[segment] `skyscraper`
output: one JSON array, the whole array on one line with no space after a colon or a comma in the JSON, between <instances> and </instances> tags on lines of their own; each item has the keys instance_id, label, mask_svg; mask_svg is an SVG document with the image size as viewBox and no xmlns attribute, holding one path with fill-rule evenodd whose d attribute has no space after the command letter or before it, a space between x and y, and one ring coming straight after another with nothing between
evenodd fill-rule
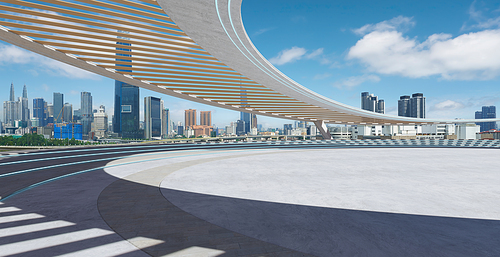
<instances>
[{"instance_id":1,"label":"skyscraper","mask_svg":"<svg viewBox=\"0 0 500 257\"><path fill-rule=\"evenodd\" d=\"M250 133L251 127L251 113L241 112L240 113L240 120L244 121L244 134L246 134Z\"/></svg>"},{"instance_id":2,"label":"skyscraper","mask_svg":"<svg viewBox=\"0 0 500 257\"><path fill-rule=\"evenodd\" d=\"M188 109L190 110L185 110L185 122L184 127L186 130L190 127L197 125L196 112L196 110L194 109Z\"/></svg>"},{"instance_id":3,"label":"skyscraper","mask_svg":"<svg viewBox=\"0 0 500 257\"><path fill-rule=\"evenodd\" d=\"M140 92L138 87L124 83L119 81L115 81L115 102L113 126L114 132L119 134L124 138L131 138L135 139L142 138L144 134L139 131L139 96Z\"/></svg>"},{"instance_id":4,"label":"skyscraper","mask_svg":"<svg viewBox=\"0 0 500 257\"><path fill-rule=\"evenodd\" d=\"M13 101L11 102L15 101L15 96L13 83L11 83L10 94L10 95L9 101Z\"/></svg>"},{"instance_id":5,"label":"skyscraper","mask_svg":"<svg viewBox=\"0 0 500 257\"><path fill-rule=\"evenodd\" d=\"M24 84L22 97L19 98L20 105L19 114L20 120L23 120L21 121L26 122L30 120L30 113L28 103L27 87Z\"/></svg>"},{"instance_id":6,"label":"skyscraper","mask_svg":"<svg viewBox=\"0 0 500 257\"><path fill-rule=\"evenodd\" d=\"M20 116L20 103L15 101L14 88L13 83L11 83L10 94L9 101L4 101L3 106L3 120L6 126L6 127L13 126L15 125L15 121L21 119Z\"/></svg>"},{"instance_id":7,"label":"skyscraper","mask_svg":"<svg viewBox=\"0 0 500 257\"><path fill-rule=\"evenodd\" d=\"M63 122L68 123L73 121L73 109L72 104L66 103L65 103L63 109Z\"/></svg>"},{"instance_id":8,"label":"skyscraper","mask_svg":"<svg viewBox=\"0 0 500 257\"><path fill-rule=\"evenodd\" d=\"M200 125L209 126L211 126L211 111L201 111L200 114Z\"/></svg>"},{"instance_id":9,"label":"skyscraper","mask_svg":"<svg viewBox=\"0 0 500 257\"><path fill-rule=\"evenodd\" d=\"M106 134L108 130L108 117L106 113L105 112L105 106L101 105L98 112L94 114L93 125L93 130L95 133L95 137L99 138L103 138L106 137Z\"/></svg>"},{"instance_id":10,"label":"skyscraper","mask_svg":"<svg viewBox=\"0 0 500 257\"><path fill-rule=\"evenodd\" d=\"M414 93L416 94L412 94L412 98L410 100L411 111L410 113L411 117L416 118L426 118L425 111L425 98L422 93Z\"/></svg>"},{"instance_id":11,"label":"skyscraper","mask_svg":"<svg viewBox=\"0 0 500 257\"><path fill-rule=\"evenodd\" d=\"M54 123L62 123L63 119L63 113L64 99L64 95L60 93L53 93L53 109Z\"/></svg>"},{"instance_id":12,"label":"skyscraper","mask_svg":"<svg viewBox=\"0 0 500 257\"><path fill-rule=\"evenodd\" d=\"M82 125L82 134L84 138L88 137L88 135L91 130L91 126L93 119L93 113L92 109L93 105L93 100L90 92L81 92L81 97L80 114Z\"/></svg>"},{"instance_id":13,"label":"skyscraper","mask_svg":"<svg viewBox=\"0 0 500 257\"><path fill-rule=\"evenodd\" d=\"M398 102L398 116L418 118L424 118L426 117L425 110L425 98L422 93L416 93L411 96L413 97L411 97L406 95L405 96L401 96L399 101Z\"/></svg>"},{"instance_id":14,"label":"skyscraper","mask_svg":"<svg viewBox=\"0 0 500 257\"><path fill-rule=\"evenodd\" d=\"M374 112L381 113L385 113L385 105L384 100L379 100L378 97L373 94L371 94L368 92L362 92L361 95L361 109Z\"/></svg>"},{"instance_id":15,"label":"skyscraper","mask_svg":"<svg viewBox=\"0 0 500 257\"><path fill-rule=\"evenodd\" d=\"M161 104L161 99L159 98L149 96L144 98L144 136L146 139L157 138L161 137L162 131L162 120L161 113L162 115Z\"/></svg>"},{"instance_id":16,"label":"skyscraper","mask_svg":"<svg viewBox=\"0 0 500 257\"><path fill-rule=\"evenodd\" d=\"M115 81L115 101L113 121L113 130L124 138L131 138L136 139L141 138L145 135L139 131L139 119L140 97L140 92L139 87L135 86L119 81ZM122 69L118 69L118 67L131 67L132 63L131 59L126 57L131 57L131 54L119 53L115 53L118 58L114 59L118 62L115 66L117 67L117 71L129 72L132 70ZM123 33L123 36L118 36L116 44L120 46L115 49L119 51L131 52L133 51L125 46L131 46L129 42L130 38L125 36L130 32L118 30L118 33Z\"/></svg>"},{"instance_id":17,"label":"skyscraper","mask_svg":"<svg viewBox=\"0 0 500 257\"><path fill-rule=\"evenodd\" d=\"M16 120L20 120L19 117L19 112L20 106L19 102L13 101L4 101L3 107L4 119L3 119L6 126L6 127L10 126L14 126Z\"/></svg>"},{"instance_id":18,"label":"skyscraper","mask_svg":"<svg viewBox=\"0 0 500 257\"><path fill-rule=\"evenodd\" d=\"M172 121L171 120L170 113L168 108L166 109L162 107L162 136L163 138L167 138L171 133L171 132L173 129Z\"/></svg>"},{"instance_id":19,"label":"skyscraper","mask_svg":"<svg viewBox=\"0 0 500 257\"><path fill-rule=\"evenodd\" d=\"M494 106L483 106L481 111L477 111L475 114L475 119L492 119L496 118L496 107ZM496 129L496 122L477 122L479 123L475 123L480 126L480 130L481 132L486 131L493 130L491 129Z\"/></svg>"},{"instance_id":20,"label":"skyscraper","mask_svg":"<svg viewBox=\"0 0 500 257\"><path fill-rule=\"evenodd\" d=\"M252 114L251 127L253 128L257 128L258 125L257 118L256 114Z\"/></svg>"},{"instance_id":21,"label":"skyscraper","mask_svg":"<svg viewBox=\"0 0 500 257\"><path fill-rule=\"evenodd\" d=\"M33 101L33 117L38 120L38 121L39 126L43 126L42 127L46 125L46 118L45 109L46 103L43 98L34 98Z\"/></svg>"}]
</instances>

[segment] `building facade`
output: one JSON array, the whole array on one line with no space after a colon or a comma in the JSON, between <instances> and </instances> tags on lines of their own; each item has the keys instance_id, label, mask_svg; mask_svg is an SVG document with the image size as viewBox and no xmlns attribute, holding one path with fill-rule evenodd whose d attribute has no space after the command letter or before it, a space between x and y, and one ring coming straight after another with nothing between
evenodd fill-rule
<instances>
[{"instance_id":1,"label":"building facade","mask_svg":"<svg viewBox=\"0 0 500 257\"><path fill-rule=\"evenodd\" d=\"M62 123L63 121L63 115L64 99L64 95L61 93L53 93L53 111L54 123Z\"/></svg>"},{"instance_id":2,"label":"building facade","mask_svg":"<svg viewBox=\"0 0 500 257\"><path fill-rule=\"evenodd\" d=\"M494 106L483 106L481 111L477 111L475 114L475 119L489 119L496 118L496 107ZM475 123L480 126L480 132L482 132L497 129L496 122L477 122L479 123Z\"/></svg>"},{"instance_id":3,"label":"building facade","mask_svg":"<svg viewBox=\"0 0 500 257\"><path fill-rule=\"evenodd\" d=\"M200 125L205 126L211 126L211 111L201 111L200 114Z\"/></svg>"},{"instance_id":4,"label":"building facade","mask_svg":"<svg viewBox=\"0 0 500 257\"><path fill-rule=\"evenodd\" d=\"M422 93L414 93L416 94L412 94L412 97L405 95L406 96L401 96L399 101L398 102L398 116L418 118L426 118L426 109L425 98Z\"/></svg>"},{"instance_id":5,"label":"building facade","mask_svg":"<svg viewBox=\"0 0 500 257\"><path fill-rule=\"evenodd\" d=\"M80 117L82 125L82 132L84 136L88 135L91 130L91 126L93 119L93 112L92 108L93 104L93 99L90 92L81 92L81 98Z\"/></svg>"},{"instance_id":6,"label":"building facade","mask_svg":"<svg viewBox=\"0 0 500 257\"><path fill-rule=\"evenodd\" d=\"M38 126L45 126L46 124L46 113L45 109L46 103L43 98L34 98L33 101L33 118L38 120Z\"/></svg>"},{"instance_id":7,"label":"building facade","mask_svg":"<svg viewBox=\"0 0 500 257\"><path fill-rule=\"evenodd\" d=\"M94 133L95 137L99 138L103 138L107 137L108 127L108 116L105 111L105 106L101 105L97 113L94 113L94 117L92 125L92 130Z\"/></svg>"},{"instance_id":8,"label":"building facade","mask_svg":"<svg viewBox=\"0 0 500 257\"><path fill-rule=\"evenodd\" d=\"M161 115L162 113L161 106L162 106L160 98L153 97L149 96L144 98L144 138L149 139L156 138L160 138L162 134L162 119Z\"/></svg>"},{"instance_id":9,"label":"building facade","mask_svg":"<svg viewBox=\"0 0 500 257\"><path fill-rule=\"evenodd\" d=\"M196 110L194 109L188 109L190 110L185 110L185 121L184 125L185 129L186 129L193 126L197 125Z\"/></svg>"},{"instance_id":10,"label":"building facade","mask_svg":"<svg viewBox=\"0 0 500 257\"><path fill-rule=\"evenodd\" d=\"M240 112L240 119L242 122L243 120L245 124L244 127L243 134L249 134L252 126L251 122L252 118L252 113Z\"/></svg>"},{"instance_id":11,"label":"building facade","mask_svg":"<svg viewBox=\"0 0 500 257\"><path fill-rule=\"evenodd\" d=\"M362 92L361 95L361 109L365 110L384 114L385 112L385 104L384 100L379 100L378 97L373 94L371 94L368 92Z\"/></svg>"},{"instance_id":12,"label":"building facade","mask_svg":"<svg viewBox=\"0 0 500 257\"><path fill-rule=\"evenodd\" d=\"M139 108L140 110L139 101L140 101L139 96L140 92L138 87L124 83L119 81L115 81L115 101L114 99L115 107L114 105L113 128L114 132L119 134L123 138L138 139L143 137L143 132L140 131L139 126Z\"/></svg>"},{"instance_id":13,"label":"building facade","mask_svg":"<svg viewBox=\"0 0 500 257\"><path fill-rule=\"evenodd\" d=\"M65 103L63 109L63 122L68 123L73 121L73 109L72 104L66 103Z\"/></svg>"}]
</instances>

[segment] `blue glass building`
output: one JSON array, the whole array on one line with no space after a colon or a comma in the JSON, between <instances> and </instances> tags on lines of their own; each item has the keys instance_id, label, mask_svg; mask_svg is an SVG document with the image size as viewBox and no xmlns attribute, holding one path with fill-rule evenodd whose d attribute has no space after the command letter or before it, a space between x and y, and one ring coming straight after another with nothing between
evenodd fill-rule
<instances>
[{"instance_id":1,"label":"blue glass building","mask_svg":"<svg viewBox=\"0 0 500 257\"><path fill-rule=\"evenodd\" d=\"M139 110L140 106L139 93L140 95L139 87L127 84L119 81L115 81L115 96L114 105L113 128L114 132L119 134L123 138L138 139L143 138L143 132L139 131ZM120 39L128 40L128 38L122 37L118 37L118 42L115 43L121 47L116 47L116 50L128 52L131 52L131 49L125 47L132 45L124 42L120 42ZM131 67L131 60L127 58L116 58L116 62L120 62L115 66L122 67ZM121 53L116 53L116 56L125 57L131 57L131 54ZM116 69L120 71L131 71L124 69ZM125 31L118 31L122 33L127 34Z\"/></svg>"},{"instance_id":2,"label":"blue glass building","mask_svg":"<svg viewBox=\"0 0 500 257\"><path fill-rule=\"evenodd\" d=\"M45 102L43 98L34 98L33 101L33 118L38 119L38 125L42 127L46 125L46 118L48 117L45 117Z\"/></svg>"},{"instance_id":3,"label":"blue glass building","mask_svg":"<svg viewBox=\"0 0 500 257\"><path fill-rule=\"evenodd\" d=\"M481 111L477 111L475 114L475 118L478 119L492 119L496 118L496 107L494 106L483 106ZM496 129L496 122L480 122L475 124L480 125L480 131L482 132L491 130Z\"/></svg>"}]
</instances>

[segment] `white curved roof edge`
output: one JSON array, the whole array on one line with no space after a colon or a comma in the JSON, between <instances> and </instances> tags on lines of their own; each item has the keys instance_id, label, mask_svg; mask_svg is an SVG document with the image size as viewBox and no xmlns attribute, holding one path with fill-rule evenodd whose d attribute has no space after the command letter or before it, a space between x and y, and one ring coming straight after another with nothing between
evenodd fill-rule
<instances>
[{"instance_id":1,"label":"white curved roof edge","mask_svg":"<svg viewBox=\"0 0 500 257\"><path fill-rule=\"evenodd\" d=\"M331 110L343 112L354 116L378 119L382 119L394 124L401 122L408 123L468 123L500 121L500 119L484 119L478 120L474 119L454 120L423 119L395 116L371 112L340 103L314 92L291 79L274 67L256 48L248 36L244 27L241 14L241 5L243 0L156 0L161 7L184 32L198 44L223 63L258 83L278 92L304 102Z\"/></svg>"}]
</instances>

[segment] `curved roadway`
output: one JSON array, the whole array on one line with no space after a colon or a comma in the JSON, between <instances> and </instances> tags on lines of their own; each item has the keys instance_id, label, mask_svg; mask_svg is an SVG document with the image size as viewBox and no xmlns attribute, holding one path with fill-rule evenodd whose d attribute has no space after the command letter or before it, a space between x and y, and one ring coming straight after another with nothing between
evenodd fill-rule
<instances>
[{"instance_id":1,"label":"curved roadway","mask_svg":"<svg viewBox=\"0 0 500 257\"><path fill-rule=\"evenodd\" d=\"M0 205L0 252L2 256L165 256L324 256L496 256L500 254L500 242L496 235L500 229L498 209L493 203L500 195L495 186L499 177L495 171L498 166L497 151L500 146L497 141L424 141L398 140L339 141L308 141L213 144L136 145L36 151L0 159L0 187L4 198ZM392 202L376 201L381 195L389 194ZM480 161L482 169L476 169L477 164L464 162L468 158ZM409 190L407 196L399 193L401 189ZM407 171L397 171L409 164ZM427 172L419 175L420 168Z\"/></svg>"}]
</instances>

